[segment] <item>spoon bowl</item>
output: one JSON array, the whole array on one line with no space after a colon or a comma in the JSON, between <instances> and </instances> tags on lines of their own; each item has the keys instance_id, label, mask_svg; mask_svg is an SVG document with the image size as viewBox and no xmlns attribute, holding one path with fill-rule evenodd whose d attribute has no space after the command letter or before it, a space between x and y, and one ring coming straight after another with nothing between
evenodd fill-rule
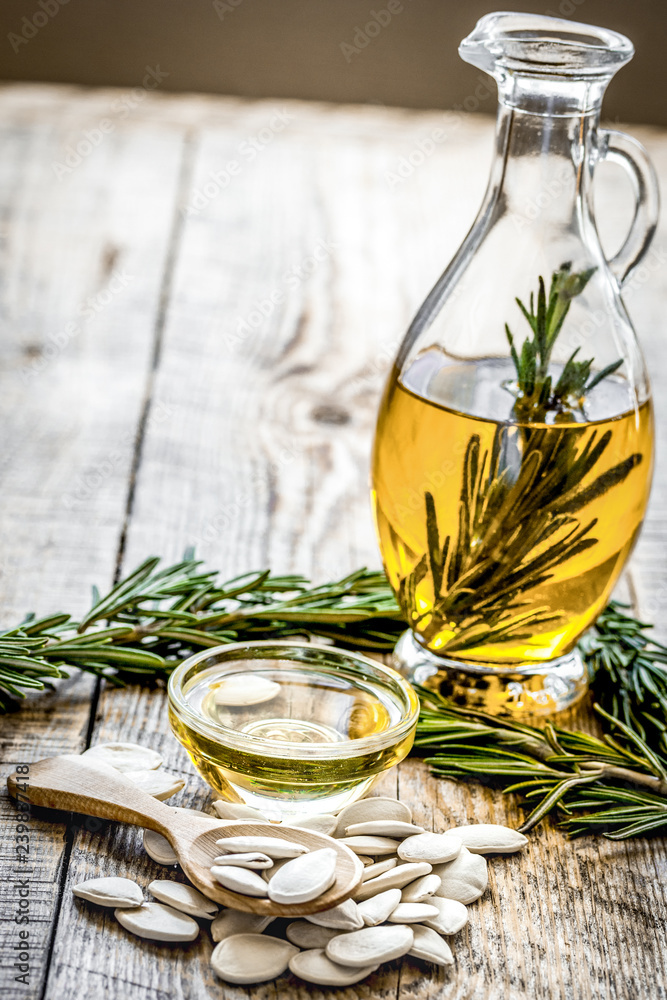
<instances>
[{"instance_id":1,"label":"spoon bowl","mask_svg":"<svg viewBox=\"0 0 667 1000\"><path fill-rule=\"evenodd\" d=\"M200 832L190 844L181 864L186 875L205 895L228 906L259 914L293 918L331 908L341 902L351 894L360 883L364 865L349 848L332 838L310 830L274 824L270 826L240 820L229 822L210 830ZM214 858L222 852L216 841L229 836L268 836L288 841L301 843L311 851L328 847L337 851L336 876L335 882L325 893L308 903L285 905L276 903L266 898L248 897L223 888L213 877L210 870ZM182 856L174 841L174 848L180 860ZM232 896L235 902L229 901Z\"/></svg>"},{"instance_id":2,"label":"spoon bowl","mask_svg":"<svg viewBox=\"0 0 667 1000\"><path fill-rule=\"evenodd\" d=\"M294 917L332 908L351 896L361 882L363 865L353 852L340 841L307 829L242 820L226 821L187 814L166 805L140 789L122 774L99 770L75 757L53 757L31 764L29 783L15 773L8 778L9 793L34 805L124 822L156 831L168 839L188 880L206 896L228 907L264 915ZM322 895L308 903L287 905L275 903L267 898L251 897L222 888L209 871L214 859L221 853L216 841L228 836L268 836L299 843L311 850L329 847L337 852L336 878L334 884Z\"/></svg>"}]
</instances>

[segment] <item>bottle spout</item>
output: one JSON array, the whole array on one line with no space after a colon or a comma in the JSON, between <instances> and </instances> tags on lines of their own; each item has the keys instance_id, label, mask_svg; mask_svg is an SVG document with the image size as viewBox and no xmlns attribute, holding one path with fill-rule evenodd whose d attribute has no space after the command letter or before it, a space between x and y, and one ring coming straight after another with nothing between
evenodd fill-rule
<instances>
[{"instance_id":1,"label":"bottle spout","mask_svg":"<svg viewBox=\"0 0 667 1000\"><path fill-rule=\"evenodd\" d=\"M462 59L499 78L512 73L528 74L546 77L604 78L608 81L618 69L632 58L634 51L631 41L624 35L604 28L548 16L511 12L495 12L480 18L473 31L460 43L459 54Z\"/></svg>"}]
</instances>

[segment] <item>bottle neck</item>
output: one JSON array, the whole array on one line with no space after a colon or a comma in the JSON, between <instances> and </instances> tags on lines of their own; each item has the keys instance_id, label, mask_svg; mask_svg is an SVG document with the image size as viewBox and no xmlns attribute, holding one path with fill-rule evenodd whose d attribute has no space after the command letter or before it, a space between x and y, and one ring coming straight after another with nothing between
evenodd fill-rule
<instances>
[{"instance_id":1,"label":"bottle neck","mask_svg":"<svg viewBox=\"0 0 667 1000\"><path fill-rule=\"evenodd\" d=\"M515 217L518 226L539 221L541 226L570 227L574 220L590 207L591 165L595 163L599 117L599 108L567 114L549 115L512 106L501 100L498 113L496 135L496 155L492 173L492 185L495 189L497 210Z\"/></svg>"}]
</instances>

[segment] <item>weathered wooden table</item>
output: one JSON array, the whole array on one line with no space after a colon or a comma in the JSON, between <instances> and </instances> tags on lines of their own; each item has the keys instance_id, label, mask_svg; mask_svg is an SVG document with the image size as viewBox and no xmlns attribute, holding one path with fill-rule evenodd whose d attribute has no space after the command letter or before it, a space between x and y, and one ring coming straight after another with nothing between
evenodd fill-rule
<instances>
[{"instance_id":1,"label":"weathered wooden table","mask_svg":"<svg viewBox=\"0 0 667 1000\"><path fill-rule=\"evenodd\" d=\"M465 234L483 192L490 158L492 122L488 118L354 108L37 86L16 86L1 90L0 220L1 370L0 625L15 625L26 611L85 610L92 583L105 587L151 552L176 559L188 544L226 574L266 566L323 580L364 564L379 565L367 499L367 466L375 410L384 376L410 316ZM326 995L509 999L667 997L667 852L662 839L617 843L587 837L569 844L553 827L541 825L523 856L492 861L490 891L471 910L470 924L456 940L456 966L444 972L412 960L394 962L355 988ZM14 859L15 811L5 796L2 802L0 996L9 1000L144 1000L325 995L288 977L250 990L223 985L210 971L206 935L190 947L154 947L129 936L112 917L73 904L70 885L90 876L117 873L147 881L163 872L142 853L139 831L91 822L81 828L32 820L30 827L30 985L15 981L19 889ZM201 806L208 794L168 729L163 692L97 690L89 676L76 676L0 721L4 776L18 763L84 749L88 743L120 738L157 746L170 769L189 778L181 801ZM468 820L518 823L520 812L497 792L433 780L419 761L409 760L388 781L429 829ZM660 430L667 426L667 348L663 340L667 287L665 223L626 296L651 366ZM637 607L666 631L665 443L661 438L651 511L626 584ZM610 246L625 232L630 202L624 180L608 169L600 179L601 226ZM635 127L663 176L667 178L667 133ZM583 708L578 723L591 725Z\"/></svg>"}]
</instances>

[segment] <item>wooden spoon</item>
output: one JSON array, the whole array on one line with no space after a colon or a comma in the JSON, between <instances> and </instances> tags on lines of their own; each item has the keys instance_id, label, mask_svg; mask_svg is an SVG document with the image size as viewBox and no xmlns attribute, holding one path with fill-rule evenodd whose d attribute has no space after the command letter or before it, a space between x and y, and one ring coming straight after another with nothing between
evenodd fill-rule
<instances>
[{"instance_id":1,"label":"wooden spoon","mask_svg":"<svg viewBox=\"0 0 667 1000\"><path fill-rule=\"evenodd\" d=\"M7 779L10 795L28 799L31 804L123 822L156 831L167 838L178 857L181 867L192 884L208 897L226 906L247 912L291 918L328 909L347 899L360 884L364 867L354 853L339 841L311 830L275 824L256 823L244 820L226 821L178 812L135 786L120 773L112 776L73 757L53 757L31 764L29 778L14 774ZM335 883L326 893L306 904L280 905L269 900L247 896L225 889L216 882L209 870L214 858L221 853L215 842L225 836L270 836L303 844L311 850L327 847L335 849L338 855Z\"/></svg>"}]
</instances>

